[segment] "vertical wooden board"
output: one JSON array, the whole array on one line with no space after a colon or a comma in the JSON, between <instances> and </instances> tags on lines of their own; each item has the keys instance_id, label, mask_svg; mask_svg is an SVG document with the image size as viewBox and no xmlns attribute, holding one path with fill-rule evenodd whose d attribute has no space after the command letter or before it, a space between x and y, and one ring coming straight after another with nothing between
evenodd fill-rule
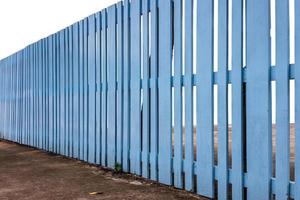
<instances>
[{"instance_id":1,"label":"vertical wooden board","mask_svg":"<svg viewBox=\"0 0 300 200\"><path fill-rule=\"evenodd\" d=\"M54 64L53 69L54 77L53 82L54 80L54 93L53 91L54 97L53 96L54 106L54 147L54 152L57 153L59 152L59 145L58 141L59 137L58 124L59 114L58 110L59 106L59 89L58 85L59 81L59 72L58 61L59 56L58 51L59 53L58 42L58 35L57 32L54 36L53 44L54 46L53 50L54 58Z\"/></svg>"},{"instance_id":2,"label":"vertical wooden board","mask_svg":"<svg viewBox=\"0 0 300 200\"><path fill-rule=\"evenodd\" d=\"M42 128L43 130L42 135L43 133L42 149L46 150L47 129L47 123L46 125L47 118L47 114L46 116L47 110L47 104L45 96L46 94L46 80L47 62L47 48L46 39L43 39L43 55L42 76L42 102L43 100L42 109L43 107L42 112L43 117Z\"/></svg>"},{"instance_id":3,"label":"vertical wooden board","mask_svg":"<svg viewBox=\"0 0 300 200\"><path fill-rule=\"evenodd\" d=\"M228 69L227 67L228 63L228 0L219 0L218 21L218 199L228 199L228 77L227 73Z\"/></svg>"},{"instance_id":4,"label":"vertical wooden board","mask_svg":"<svg viewBox=\"0 0 300 200\"><path fill-rule=\"evenodd\" d=\"M175 121L174 132L174 140L175 138L174 145L174 183L175 187L179 188L183 188L183 167L182 163L183 157L183 141L182 128L183 124L182 113L183 110L182 105L183 105L182 98L182 74L183 56L182 51L183 47L182 42L183 32L182 34L183 22L182 20L183 16L183 9L182 4L183 6L182 0L175 0L174 5L174 67L175 71L174 80L174 117Z\"/></svg>"},{"instance_id":5,"label":"vertical wooden board","mask_svg":"<svg viewBox=\"0 0 300 200\"><path fill-rule=\"evenodd\" d=\"M54 81L53 82L54 77L53 70L54 65L53 58L54 60L53 51L53 35L51 35L50 37L49 35L48 41L49 47L48 45L49 57L49 70L48 68L49 74L48 73L49 77L48 93L49 111L49 125L48 123L49 129L49 151L52 152L53 152L54 148L53 146L54 140L54 130L53 126L54 122L54 111L53 113L54 107L53 108L54 103L53 98L54 97L53 93L54 91L53 87Z\"/></svg>"},{"instance_id":6,"label":"vertical wooden board","mask_svg":"<svg viewBox=\"0 0 300 200\"><path fill-rule=\"evenodd\" d=\"M60 42L59 46L60 50L60 59L59 72L60 86L59 84L60 90L60 117L59 121L60 125L59 129L60 135L60 153L61 155L65 155L65 143L66 139L65 124L66 126L65 117L65 68L66 70L65 63L65 32L63 29L60 33Z\"/></svg>"},{"instance_id":7,"label":"vertical wooden board","mask_svg":"<svg viewBox=\"0 0 300 200\"><path fill-rule=\"evenodd\" d=\"M107 166L107 13L106 9L102 11L102 36L101 40L102 48L101 56L102 60L102 87L101 89L102 93L102 109L101 124L102 136L101 141L102 143L101 148L102 146L101 155L101 162L102 166Z\"/></svg>"},{"instance_id":8,"label":"vertical wooden board","mask_svg":"<svg viewBox=\"0 0 300 200\"><path fill-rule=\"evenodd\" d=\"M39 70L36 72L40 72L40 48L39 43L35 43L32 50L31 55L34 58L29 66L29 79L30 81L29 86L30 94L29 105L30 103L29 120L30 124L29 125L29 132L31 140L31 141L30 145L39 148L39 138L40 134L39 133L40 129L37 129L35 129L35 125L34 121L36 121L38 126L38 128L40 127L40 94L39 96L40 88L40 82L36 83L38 84L37 87L39 88L35 89L35 78L33 74L34 74L34 70ZM34 94L35 90L37 90L37 103L34 102L35 98ZM39 108L37 112L34 111L37 106ZM40 74L38 74L38 78L36 79L40 80Z\"/></svg>"},{"instance_id":9,"label":"vertical wooden board","mask_svg":"<svg viewBox=\"0 0 300 200\"><path fill-rule=\"evenodd\" d=\"M48 132L47 119L48 117L47 102L46 96L47 92L46 88L47 82L47 75L48 75L47 71L48 67L47 60L48 55L47 46L46 38L44 39L43 40L44 45L43 47L44 51L43 62L44 63L43 66L43 97L42 95L43 101L43 146L42 146L44 150L47 150L47 136Z\"/></svg>"},{"instance_id":10,"label":"vertical wooden board","mask_svg":"<svg viewBox=\"0 0 300 200\"><path fill-rule=\"evenodd\" d=\"M300 10L298 9L300 6L300 0L295 0L295 53L295 70L296 68L295 75L295 127L296 125L295 132L295 136L296 140L295 145L295 195L295 200L300 200L300 141L300 102L300 93L296 91L300 91Z\"/></svg>"},{"instance_id":11,"label":"vertical wooden board","mask_svg":"<svg viewBox=\"0 0 300 200\"><path fill-rule=\"evenodd\" d=\"M37 102L39 103L35 104L33 103L32 109L32 113L33 121L37 120L38 122L38 127L35 137L37 142L37 146L40 150L41 149L42 137L42 94L41 96L42 88L42 50L40 41L38 42L37 43L37 61L36 65L37 71L37 80L38 78L36 85L37 83ZM35 116L35 112L34 110L36 105L37 105L38 114L39 115ZM33 84L32 88L33 90L32 92L34 93L34 87L35 83L33 81L32 85ZM32 124L33 128L32 126L33 130L34 128L35 123ZM32 72L32 76L34 80L34 76Z\"/></svg>"},{"instance_id":12,"label":"vertical wooden board","mask_svg":"<svg viewBox=\"0 0 300 200\"><path fill-rule=\"evenodd\" d=\"M83 61L83 21L80 21L79 24L79 159L82 160L84 159L84 146L83 148L84 142L84 97L83 93L84 85L83 79L84 75L83 72L84 68Z\"/></svg>"},{"instance_id":13,"label":"vertical wooden board","mask_svg":"<svg viewBox=\"0 0 300 200\"><path fill-rule=\"evenodd\" d=\"M171 89L171 78L172 56L172 19L171 4L171 0L166 0L164 1L159 1L159 29L159 83L159 144L159 153L158 157L159 175L159 181L164 184L171 185L172 183L171 161L172 151L172 103L171 98L172 94Z\"/></svg>"},{"instance_id":14,"label":"vertical wooden board","mask_svg":"<svg viewBox=\"0 0 300 200\"><path fill-rule=\"evenodd\" d=\"M142 173L143 177L148 178L149 178L149 160L150 140L149 142L150 136L150 109L149 86L150 73L149 58L149 0L143 0L142 4L143 24L143 47L142 45L143 53L143 87L142 85L143 93L142 116L142 125L143 123L142 132L142 141L143 139L142 146Z\"/></svg>"},{"instance_id":15,"label":"vertical wooden board","mask_svg":"<svg viewBox=\"0 0 300 200\"><path fill-rule=\"evenodd\" d=\"M69 126L69 156L73 158L74 158L74 126L75 126L73 122L74 122L74 113L73 107L74 100L73 102L74 96L74 80L73 73L75 66L74 68L75 63L73 61L74 47L73 38L74 36L73 31L73 27L74 25L70 26L69 27L69 88L69 124L68 122Z\"/></svg>"},{"instance_id":16,"label":"vertical wooden board","mask_svg":"<svg viewBox=\"0 0 300 200\"><path fill-rule=\"evenodd\" d=\"M73 37L73 75L72 73L73 79L73 123L72 127L73 129L73 157L77 159L79 158L79 153L80 145L79 147L80 141L79 143L80 137L80 107L79 102L80 104L79 93L79 43L79 23L75 23L72 27Z\"/></svg>"},{"instance_id":17,"label":"vertical wooden board","mask_svg":"<svg viewBox=\"0 0 300 200\"><path fill-rule=\"evenodd\" d=\"M27 104L27 67L29 58L28 53L28 47L26 47L24 51L24 59L23 76L23 118L22 122L23 122L22 130L23 144L26 145L28 144L27 137L26 125L27 125ZM3 104L2 102L3 108L2 113L5 114L5 102L3 98ZM3 94L4 96L5 94L5 88L4 84L5 82L3 77ZM4 133L4 118L3 120L3 135ZM3 70L3 75L4 77L4 69L1 69ZM3 63L3 68L4 68L4 64Z\"/></svg>"},{"instance_id":18,"label":"vertical wooden board","mask_svg":"<svg viewBox=\"0 0 300 200\"><path fill-rule=\"evenodd\" d=\"M289 110L290 108L289 73L290 56L289 37L289 1L277 1L276 4L276 65L277 71L279 76L276 77L276 189L275 193L276 199L288 199L289 197L290 164L290 114Z\"/></svg>"},{"instance_id":19,"label":"vertical wooden board","mask_svg":"<svg viewBox=\"0 0 300 200\"><path fill-rule=\"evenodd\" d=\"M270 183L272 163L271 119L271 113L270 82L269 69L271 64L270 61L270 4L269 0L254 0L246 2L247 22L247 73L247 160L248 182L247 199L251 200L254 199L269 199L271 193ZM259 103L256 102L259 98Z\"/></svg>"},{"instance_id":20,"label":"vertical wooden board","mask_svg":"<svg viewBox=\"0 0 300 200\"><path fill-rule=\"evenodd\" d=\"M117 5L117 142L116 151L117 153L116 158L116 162L119 164L123 163L122 162L122 149L123 129L123 4L124 3L120 2Z\"/></svg>"},{"instance_id":21,"label":"vertical wooden board","mask_svg":"<svg viewBox=\"0 0 300 200\"><path fill-rule=\"evenodd\" d=\"M83 84L83 107L83 128L84 142L83 140L84 146L83 145L84 151L83 149L84 156L84 161L88 161L88 119L88 112L89 114L88 107L88 18L85 18L83 22Z\"/></svg>"},{"instance_id":22,"label":"vertical wooden board","mask_svg":"<svg viewBox=\"0 0 300 200\"><path fill-rule=\"evenodd\" d=\"M70 89L69 80L70 76L69 59L70 56L69 51L70 44L69 43L69 29L68 27L64 29L65 41L64 40L65 50L65 88L64 86L65 92L65 100L64 98L65 106L65 126L64 130L65 134L65 155L68 156L69 156L70 144L70 131L69 133L70 126L69 121L70 117L69 102L69 93Z\"/></svg>"},{"instance_id":23,"label":"vertical wooden board","mask_svg":"<svg viewBox=\"0 0 300 200\"><path fill-rule=\"evenodd\" d=\"M244 179L244 140L244 126L243 118L244 114L243 101L243 84L242 70L243 68L243 0L232 0L232 8L235 12L232 12L232 38L236 38L232 42L232 199L237 200L244 199L243 179Z\"/></svg>"},{"instance_id":24,"label":"vertical wooden board","mask_svg":"<svg viewBox=\"0 0 300 200\"><path fill-rule=\"evenodd\" d=\"M214 176L213 172L214 164L214 134L213 111L213 102L214 98L213 85L213 47L214 23L213 19L214 13L214 6L212 1L208 0L198 1L197 5L197 74L198 80L196 84L197 88L197 193L214 199Z\"/></svg>"},{"instance_id":25,"label":"vertical wooden board","mask_svg":"<svg viewBox=\"0 0 300 200\"><path fill-rule=\"evenodd\" d=\"M129 0L125 0L124 3L124 112L123 131L124 129L123 136L123 158L122 167L125 172L129 172L129 160L130 138L130 22L129 18L130 14L130 7Z\"/></svg>"},{"instance_id":26,"label":"vertical wooden board","mask_svg":"<svg viewBox=\"0 0 300 200\"><path fill-rule=\"evenodd\" d=\"M33 61L30 67L32 71L30 71L31 80L33 81L33 86L30 86L30 88L33 87L30 96L34 96L30 99L31 107L31 112L30 116L32 116L34 121L36 121L37 122L33 124L33 127L30 125L31 128L29 129L30 133L32 136L33 146L39 148L40 144L41 122L40 124L41 117L41 113L40 109L41 105L40 98L40 91L41 83L40 85L41 77L41 73L40 75L41 69L41 57L40 53L41 53L40 49L40 45L41 44L37 43L33 46L32 58L33 56ZM36 74L36 79L35 77Z\"/></svg>"},{"instance_id":27,"label":"vertical wooden board","mask_svg":"<svg viewBox=\"0 0 300 200\"><path fill-rule=\"evenodd\" d=\"M193 132L193 87L192 83L193 67L193 0L186 0L185 3L185 66L184 64L185 70L185 127L185 160L184 164L185 168L185 189L188 191L194 191L194 178L193 180L194 172L193 167L194 155Z\"/></svg>"},{"instance_id":28,"label":"vertical wooden board","mask_svg":"<svg viewBox=\"0 0 300 200\"><path fill-rule=\"evenodd\" d=\"M50 115L49 104L49 85L50 71L49 58L50 60L49 42L49 38L48 36L45 40L46 44L46 64L45 81L46 79L45 88L45 95L46 107L45 111L46 119L45 125L46 129L46 135L45 148L48 152L49 150L49 119Z\"/></svg>"},{"instance_id":29,"label":"vertical wooden board","mask_svg":"<svg viewBox=\"0 0 300 200\"><path fill-rule=\"evenodd\" d=\"M131 13L131 32L130 30L131 38L131 82L130 86L131 92L131 104L130 108L131 122L130 129L131 127L130 148L130 172L138 175L141 175L141 155L140 157L141 151L141 88L140 84L141 74L141 20L140 16L141 12L141 0L132 0L130 9Z\"/></svg>"},{"instance_id":30,"label":"vertical wooden board","mask_svg":"<svg viewBox=\"0 0 300 200\"><path fill-rule=\"evenodd\" d=\"M151 150L150 159L150 173L151 171L150 178L153 180L157 181L158 179L158 5L157 0L152 0L151 3L151 59L151 77L153 85L151 87L151 117L150 121L151 125L150 130L150 152Z\"/></svg>"},{"instance_id":31,"label":"vertical wooden board","mask_svg":"<svg viewBox=\"0 0 300 200\"><path fill-rule=\"evenodd\" d=\"M95 35L96 32L95 27L95 15L91 15L88 19L88 29L89 27L88 34L88 91L89 89L88 94L89 101L88 106L89 106L88 113L88 162L93 163L95 163L95 147L96 137L95 139L96 133L96 65L95 60L96 62L95 46L96 42Z\"/></svg>"},{"instance_id":32,"label":"vertical wooden board","mask_svg":"<svg viewBox=\"0 0 300 200\"><path fill-rule=\"evenodd\" d=\"M108 100L107 105L108 112L107 113L107 144L108 142L107 151L107 161L108 167L113 168L115 167L116 157L116 6L114 5L108 8L108 28L107 43L108 41L107 50L107 58L108 66L107 71L108 93L108 97L107 95Z\"/></svg>"},{"instance_id":33,"label":"vertical wooden board","mask_svg":"<svg viewBox=\"0 0 300 200\"><path fill-rule=\"evenodd\" d=\"M102 23L101 12L96 13L96 151L96 164L100 164L101 162L101 109L102 100L101 95L101 32L102 26L101 28Z\"/></svg>"}]
</instances>

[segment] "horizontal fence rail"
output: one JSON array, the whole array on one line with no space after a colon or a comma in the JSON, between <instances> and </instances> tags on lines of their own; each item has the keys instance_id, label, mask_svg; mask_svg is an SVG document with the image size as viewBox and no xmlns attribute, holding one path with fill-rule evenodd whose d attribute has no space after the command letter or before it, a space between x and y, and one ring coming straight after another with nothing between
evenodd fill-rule
<instances>
[{"instance_id":1,"label":"horizontal fence rail","mask_svg":"<svg viewBox=\"0 0 300 200\"><path fill-rule=\"evenodd\" d=\"M84 19L48 37L43 39L0 61L0 138L110 168L121 167L123 171L212 198L225 199L292 199L300 200L300 51L300 0L294 1L295 39L295 63L290 62L290 1L276 0L276 66L271 65L271 1L267 0L124 0ZM294 93L295 109L291 111L290 102L293 89ZM272 110L276 107L276 123L272 125ZM295 125L289 122L292 111L295 115ZM217 30L215 26L217 16ZM215 50L217 42L217 55Z\"/></svg>"}]
</instances>

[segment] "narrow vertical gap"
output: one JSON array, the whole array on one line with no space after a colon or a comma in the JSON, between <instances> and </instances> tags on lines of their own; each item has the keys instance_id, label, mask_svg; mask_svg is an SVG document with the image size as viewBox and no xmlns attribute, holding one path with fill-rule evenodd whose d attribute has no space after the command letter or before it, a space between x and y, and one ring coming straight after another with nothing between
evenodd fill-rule
<instances>
[{"instance_id":1,"label":"narrow vertical gap","mask_svg":"<svg viewBox=\"0 0 300 200\"><path fill-rule=\"evenodd\" d=\"M213 88L214 96L214 158L215 156L214 160L214 164L217 165L218 165L218 126L217 121L218 109L218 86L216 85L215 84Z\"/></svg>"},{"instance_id":2,"label":"narrow vertical gap","mask_svg":"<svg viewBox=\"0 0 300 200\"><path fill-rule=\"evenodd\" d=\"M271 95L272 99L271 104L272 112L271 110L272 116L272 176L275 177L276 173L276 164L275 166L276 160L276 83L277 82L273 81L271 83Z\"/></svg>"},{"instance_id":3,"label":"narrow vertical gap","mask_svg":"<svg viewBox=\"0 0 300 200\"><path fill-rule=\"evenodd\" d=\"M290 80L290 179L291 181L295 181L295 108L295 100L294 102L295 96L295 80Z\"/></svg>"}]
</instances>

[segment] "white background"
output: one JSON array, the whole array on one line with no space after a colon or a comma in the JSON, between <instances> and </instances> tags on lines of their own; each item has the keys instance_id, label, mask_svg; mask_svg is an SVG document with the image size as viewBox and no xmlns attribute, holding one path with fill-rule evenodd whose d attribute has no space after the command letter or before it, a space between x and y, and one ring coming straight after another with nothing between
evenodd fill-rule
<instances>
[{"instance_id":1,"label":"white background","mask_svg":"<svg viewBox=\"0 0 300 200\"><path fill-rule=\"evenodd\" d=\"M117 0L0 0L0 59L4 58L36 41L60 30L80 20L119 1Z\"/></svg>"}]
</instances>

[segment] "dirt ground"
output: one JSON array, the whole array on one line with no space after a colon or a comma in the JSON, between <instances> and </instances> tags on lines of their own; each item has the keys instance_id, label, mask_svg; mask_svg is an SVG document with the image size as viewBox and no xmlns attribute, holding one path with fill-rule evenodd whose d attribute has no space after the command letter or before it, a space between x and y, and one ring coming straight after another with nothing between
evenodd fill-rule
<instances>
[{"instance_id":1,"label":"dirt ground","mask_svg":"<svg viewBox=\"0 0 300 200\"><path fill-rule=\"evenodd\" d=\"M145 180L140 178L125 174L116 174L111 171L93 166L74 160L51 154L41 151L0 140L0 200L42 200L47 199L51 200L70 199L82 200L93 199L111 199L115 200L122 199L126 200L141 199L165 200L180 199L187 199L191 200L196 199L204 200L205 199L190 193L180 190L175 189ZM98 194L91 194L93 192Z\"/></svg>"}]
</instances>

